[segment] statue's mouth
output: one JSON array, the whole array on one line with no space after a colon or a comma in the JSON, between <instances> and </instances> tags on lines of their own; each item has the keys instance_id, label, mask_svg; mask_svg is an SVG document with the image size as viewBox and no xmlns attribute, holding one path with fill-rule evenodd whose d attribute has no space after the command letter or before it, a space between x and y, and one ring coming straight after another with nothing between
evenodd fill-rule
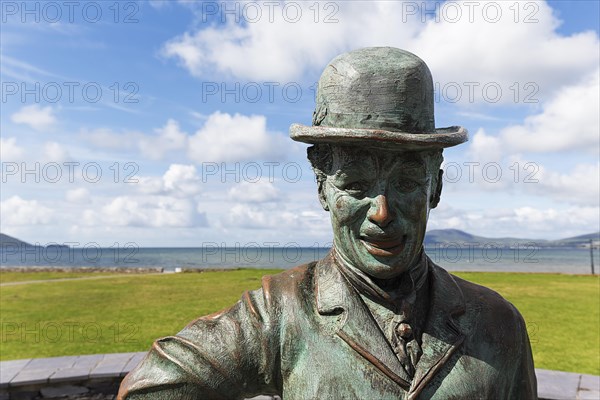
<instances>
[{"instance_id":1,"label":"statue's mouth","mask_svg":"<svg viewBox=\"0 0 600 400\"><path fill-rule=\"evenodd\" d=\"M401 253L404 249L406 241L406 235L401 237L391 238L374 238L362 237L360 241L365 247L369 253L375 256L379 256L386 257L397 255Z\"/></svg>"}]
</instances>

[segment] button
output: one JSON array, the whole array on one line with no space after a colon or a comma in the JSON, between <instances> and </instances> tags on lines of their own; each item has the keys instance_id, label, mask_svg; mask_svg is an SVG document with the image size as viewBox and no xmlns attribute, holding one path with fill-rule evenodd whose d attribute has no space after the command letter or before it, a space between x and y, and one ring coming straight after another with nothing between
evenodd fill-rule
<instances>
[{"instance_id":1,"label":"button","mask_svg":"<svg viewBox=\"0 0 600 400\"><path fill-rule=\"evenodd\" d=\"M405 340L409 340L412 338L413 334L411 326L407 323L403 322L398 325L396 329L396 333Z\"/></svg>"}]
</instances>

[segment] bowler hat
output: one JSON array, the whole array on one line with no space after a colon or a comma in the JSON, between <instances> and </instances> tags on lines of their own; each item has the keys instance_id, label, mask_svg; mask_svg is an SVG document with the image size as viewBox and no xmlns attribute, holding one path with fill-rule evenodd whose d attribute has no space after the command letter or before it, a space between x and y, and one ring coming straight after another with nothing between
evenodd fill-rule
<instances>
[{"instance_id":1,"label":"bowler hat","mask_svg":"<svg viewBox=\"0 0 600 400\"><path fill-rule=\"evenodd\" d=\"M416 55L400 49L389 47L370 47L356 50L339 55L328 64L319 80L312 126L292 124L290 128L290 137L294 140L313 144L320 143L345 144L403 150L420 150L450 147L467 141L467 130L458 126L435 129L434 116L433 81L427 65Z\"/></svg>"}]
</instances>

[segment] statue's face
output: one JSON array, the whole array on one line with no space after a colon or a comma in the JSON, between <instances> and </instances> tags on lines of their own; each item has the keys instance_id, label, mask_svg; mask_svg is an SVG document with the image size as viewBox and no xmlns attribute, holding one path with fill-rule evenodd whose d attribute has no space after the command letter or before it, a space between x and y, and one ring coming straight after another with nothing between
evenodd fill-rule
<instances>
[{"instance_id":1,"label":"statue's face","mask_svg":"<svg viewBox=\"0 0 600 400\"><path fill-rule=\"evenodd\" d=\"M388 279L399 275L408 270L418 260L423 242L430 209L436 207L441 189L441 175L435 188L431 186L435 183L432 176L427 170L424 153L377 151L369 152L361 149L333 146L332 174L328 175L319 192L321 201L325 209L329 210L334 233L334 245L339 256L344 260L369 275L381 279Z\"/></svg>"}]
</instances>

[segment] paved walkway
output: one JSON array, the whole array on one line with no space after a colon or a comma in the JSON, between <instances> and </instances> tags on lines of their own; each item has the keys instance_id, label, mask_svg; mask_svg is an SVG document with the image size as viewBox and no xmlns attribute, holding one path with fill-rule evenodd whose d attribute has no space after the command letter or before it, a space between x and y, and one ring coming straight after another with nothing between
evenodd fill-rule
<instances>
[{"instance_id":1,"label":"paved walkway","mask_svg":"<svg viewBox=\"0 0 600 400\"><path fill-rule=\"evenodd\" d=\"M22 285L40 283L44 283L59 282L70 281L93 280L115 278L119 278L135 276L161 275L166 273L146 273L144 274L128 274L108 275L98 276L84 277L62 278L50 279L34 280L22 281L8 282L0 284L0 287Z\"/></svg>"},{"instance_id":2,"label":"paved walkway","mask_svg":"<svg viewBox=\"0 0 600 400\"><path fill-rule=\"evenodd\" d=\"M138 353L125 353L60 357L40 359L29 359L0 362L0 400L8 399L7 392L26 388L30 391L33 386L37 388L62 387L66 390L73 390L72 384L83 384L87 381L98 380L122 379L144 357L145 352ZM538 393L540 400L600 400L600 376L537 369L536 374L538 382ZM271 399L271 397L261 396L260 399Z\"/></svg>"}]
</instances>

